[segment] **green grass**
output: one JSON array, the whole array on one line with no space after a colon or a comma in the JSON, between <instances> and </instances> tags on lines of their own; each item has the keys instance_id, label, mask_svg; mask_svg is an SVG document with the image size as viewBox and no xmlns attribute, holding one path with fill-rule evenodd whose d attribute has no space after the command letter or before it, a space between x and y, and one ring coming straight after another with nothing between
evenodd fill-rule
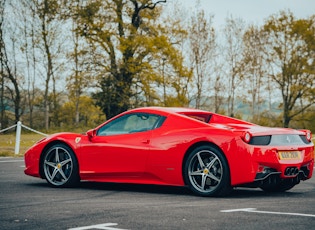
<instances>
[{"instance_id":1,"label":"green grass","mask_svg":"<svg viewBox=\"0 0 315 230\"><path fill-rule=\"evenodd\" d=\"M1 134L0 137L0 156L4 156L19 157L23 156L27 149L29 148L39 140L43 138L44 136L37 134L30 133L24 134L21 135L20 145L20 149L18 154L15 154L15 133L11 133L13 134Z\"/></svg>"}]
</instances>

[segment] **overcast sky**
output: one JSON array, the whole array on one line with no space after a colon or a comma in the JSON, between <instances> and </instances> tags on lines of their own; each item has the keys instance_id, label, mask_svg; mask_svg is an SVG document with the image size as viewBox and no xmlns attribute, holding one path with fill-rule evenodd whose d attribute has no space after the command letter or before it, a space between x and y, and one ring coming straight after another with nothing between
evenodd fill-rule
<instances>
[{"instance_id":1,"label":"overcast sky","mask_svg":"<svg viewBox=\"0 0 315 230\"><path fill-rule=\"evenodd\" d=\"M281 10L289 10L293 13L296 18L307 18L310 16L315 14L315 0L200 0L201 6L204 10L210 14L214 14L214 21L215 25L221 26L225 23L225 19L228 15L232 15L234 19L235 18L242 18L246 23L262 25L265 19L271 15L277 13ZM189 11L195 8L197 0L170 0L180 4Z\"/></svg>"}]
</instances>

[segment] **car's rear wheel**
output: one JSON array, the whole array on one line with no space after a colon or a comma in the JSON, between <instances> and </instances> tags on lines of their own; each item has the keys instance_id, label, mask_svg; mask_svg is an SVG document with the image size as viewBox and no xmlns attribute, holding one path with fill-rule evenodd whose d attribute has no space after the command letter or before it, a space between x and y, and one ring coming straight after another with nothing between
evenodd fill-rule
<instances>
[{"instance_id":1,"label":"car's rear wheel","mask_svg":"<svg viewBox=\"0 0 315 230\"><path fill-rule=\"evenodd\" d=\"M79 181L78 170L78 165L77 160L71 148L64 144L55 144L48 149L44 154L42 162L42 166L45 177L47 181L51 186L56 187L68 187L76 185Z\"/></svg>"},{"instance_id":2,"label":"car's rear wheel","mask_svg":"<svg viewBox=\"0 0 315 230\"><path fill-rule=\"evenodd\" d=\"M198 195L205 196L222 196L226 195L231 191L229 167L225 158L221 152L215 148L211 146L204 145L196 148L189 154L184 166L184 178L186 183L193 192Z\"/></svg>"}]
</instances>

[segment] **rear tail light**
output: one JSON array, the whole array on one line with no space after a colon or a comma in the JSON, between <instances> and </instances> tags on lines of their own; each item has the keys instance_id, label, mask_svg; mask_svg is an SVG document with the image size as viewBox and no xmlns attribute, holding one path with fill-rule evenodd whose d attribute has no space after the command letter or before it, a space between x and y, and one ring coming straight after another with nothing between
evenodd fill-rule
<instances>
[{"instance_id":1,"label":"rear tail light","mask_svg":"<svg viewBox=\"0 0 315 230\"><path fill-rule=\"evenodd\" d=\"M310 130L300 130L304 132L306 140L309 142L313 141L312 140L312 134Z\"/></svg>"},{"instance_id":2,"label":"rear tail light","mask_svg":"<svg viewBox=\"0 0 315 230\"><path fill-rule=\"evenodd\" d=\"M247 143L249 143L251 139L252 135L248 132L244 132L242 135L243 142L244 141Z\"/></svg>"},{"instance_id":3,"label":"rear tail light","mask_svg":"<svg viewBox=\"0 0 315 230\"><path fill-rule=\"evenodd\" d=\"M312 138L312 135L310 131L309 130L306 134L306 137L309 142L311 142Z\"/></svg>"}]
</instances>

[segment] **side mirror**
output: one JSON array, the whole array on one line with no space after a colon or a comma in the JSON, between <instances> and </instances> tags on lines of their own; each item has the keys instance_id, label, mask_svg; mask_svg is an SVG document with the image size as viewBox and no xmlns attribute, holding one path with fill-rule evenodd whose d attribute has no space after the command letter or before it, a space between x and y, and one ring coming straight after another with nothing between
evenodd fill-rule
<instances>
[{"instance_id":1,"label":"side mirror","mask_svg":"<svg viewBox=\"0 0 315 230\"><path fill-rule=\"evenodd\" d=\"M92 139L96 134L96 130L94 129L90 129L92 130L88 130L86 133L90 141L92 140Z\"/></svg>"}]
</instances>

